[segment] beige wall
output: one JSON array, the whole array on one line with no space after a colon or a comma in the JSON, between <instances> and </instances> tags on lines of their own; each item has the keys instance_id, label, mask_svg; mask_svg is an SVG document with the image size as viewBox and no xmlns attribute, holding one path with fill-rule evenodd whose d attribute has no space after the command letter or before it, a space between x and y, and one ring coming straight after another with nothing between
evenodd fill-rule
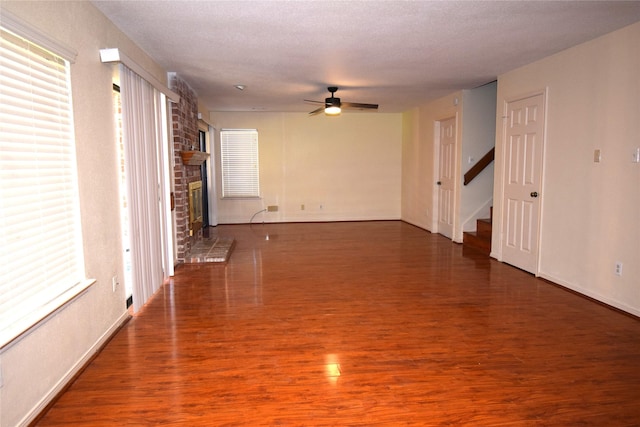
<instances>
[{"instance_id":1,"label":"beige wall","mask_svg":"<svg viewBox=\"0 0 640 427\"><path fill-rule=\"evenodd\" d=\"M0 391L0 426L17 426L39 412L47 402L46 399L58 390L126 316L124 290L122 285L114 294L111 284L112 275L123 277L122 249L119 228L118 163L112 104L112 67L99 62L99 48L119 47L161 81L166 81L165 73L119 31L89 2L23 2L1 1L0 6L0 19L7 11L77 52L76 62L71 66L71 75L79 172L80 197L86 271L88 276L96 279L96 283L85 293L0 351L0 365L2 380Z\"/></svg>"},{"instance_id":2,"label":"beige wall","mask_svg":"<svg viewBox=\"0 0 640 427\"><path fill-rule=\"evenodd\" d=\"M402 220L433 232L437 232L437 197L436 184L438 171L434 160L438 155L438 148L436 144L436 122L457 116L459 124L462 116L462 92L457 92L404 113L403 118L402 161ZM457 158L459 171L460 146L458 142L457 146L458 153ZM458 141L461 136L459 132Z\"/></svg>"},{"instance_id":3,"label":"beige wall","mask_svg":"<svg viewBox=\"0 0 640 427\"><path fill-rule=\"evenodd\" d=\"M495 84L492 83L476 89L460 91L425 104L403 114L402 190L402 220L433 232L438 232L438 195L436 183L439 176L438 164L439 154L437 122L454 117L457 119L456 156L456 205L454 215L453 240L461 243L463 239L463 230L475 229L475 219L479 217L488 217L492 199L493 179L493 168L489 167L471 183L467 186L463 186L463 174L494 146L495 138ZM469 164L468 157L474 157L474 164Z\"/></svg>"},{"instance_id":4,"label":"beige wall","mask_svg":"<svg viewBox=\"0 0 640 427\"><path fill-rule=\"evenodd\" d=\"M228 128L257 128L259 133L260 183L262 198L253 200L218 199L218 223L247 223L255 213L271 205L278 205L278 211L259 214L255 217L254 222L290 222L400 219L401 138L402 114L347 112L338 117L310 116L304 113L229 113L213 113L210 118L217 130ZM218 175L217 182L222 182Z\"/></svg>"},{"instance_id":5,"label":"beige wall","mask_svg":"<svg viewBox=\"0 0 640 427\"><path fill-rule=\"evenodd\" d=\"M640 316L640 164L632 162L632 153L640 144L640 22L503 75L498 78L498 111L502 110L505 100L535 91L547 89L547 118L545 160L543 179L539 273L542 277ZM493 255L501 259L500 239L502 162L502 119L498 113L495 175ZM623 276L614 275L614 266L617 261L623 262ZM593 161L595 149L601 149L602 161L598 164Z\"/></svg>"}]
</instances>

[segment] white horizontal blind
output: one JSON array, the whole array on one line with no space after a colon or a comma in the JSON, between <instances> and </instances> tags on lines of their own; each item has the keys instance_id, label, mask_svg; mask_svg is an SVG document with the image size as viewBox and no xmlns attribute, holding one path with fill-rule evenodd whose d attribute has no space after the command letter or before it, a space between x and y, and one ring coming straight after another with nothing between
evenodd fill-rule
<instances>
[{"instance_id":1,"label":"white horizontal blind","mask_svg":"<svg viewBox=\"0 0 640 427\"><path fill-rule=\"evenodd\" d=\"M244 130L233 129L233 130L221 130L221 153L223 192L223 198L242 198L259 197L260 193L259 182L258 143L258 133L256 129Z\"/></svg>"},{"instance_id":2,"label":"white horizontal blind","mask_svg":"<svg viewBox=\"0 0 640 427\"><path fill-rule=\"evenodd\" d=\"M84 270L77 190L76 162L69 78L69 66L67 61L0 27L0 261L0 346L7 343L58 307L73 289L77 289L84 282Z\"/></svg>"}]
</instances>

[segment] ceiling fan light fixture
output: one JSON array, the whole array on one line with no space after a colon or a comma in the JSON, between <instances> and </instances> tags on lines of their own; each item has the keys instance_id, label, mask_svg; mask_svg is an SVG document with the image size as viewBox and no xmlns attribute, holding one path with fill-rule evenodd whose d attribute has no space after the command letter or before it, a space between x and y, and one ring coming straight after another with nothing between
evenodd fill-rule
<instances>
[{"instance_id":1,"label":"ceiling fan light fixture","mask_svg":"<svg viewBox=\"0 0 640 427\"><path fill-rule=\"evenodd\" d=\"M341 102L341 98L335 97L335 93L339 88L331 86L327 88L331 95L330 97L325 98L324 107L320 106L308 114L312 116L320 113L324 111L325 115L334 116L340 115L343 108L346 109L378 109L378 104L371 104L348 102ZM322 104L322 101L308 100L306 99L303 101L315 104Z\"/></svg>"},{"instance_id":2,"label":"ceiling fan light fixture","mask_svg":"<svg viewBox=\"0 0 640 427\"><path fill-rule=\"evenodd\" d=\"M324 111L326 115L337 115L341 113L341 108L337 106L334 105L326 107Z\"/></svg>"}]
</instances>

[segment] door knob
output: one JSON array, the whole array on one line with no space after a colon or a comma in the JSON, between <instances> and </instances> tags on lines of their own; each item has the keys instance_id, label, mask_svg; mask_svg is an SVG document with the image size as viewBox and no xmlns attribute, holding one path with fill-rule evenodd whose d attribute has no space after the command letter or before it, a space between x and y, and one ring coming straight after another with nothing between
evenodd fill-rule
<instances>
[{"instance_id":1,"label":"door knob","mask_svg":"<svg viewBox=\"0 0 640 427\"><path fill-rule=\"evenodd\" d=\"M437 184L439 186L442 184L441 181L437 181L436 185Z\"/></svg>"},{"instance_id":2,"label":"door knob","mask_svg":"<svg viewBox=\"0 0 640 427\"><path fill-rule=\"evenodd\" d=\"M535 192L531 192L530 195L532 198L536 198L538 197L538 193L534 191Z\"/></svg>"}]
</instances>

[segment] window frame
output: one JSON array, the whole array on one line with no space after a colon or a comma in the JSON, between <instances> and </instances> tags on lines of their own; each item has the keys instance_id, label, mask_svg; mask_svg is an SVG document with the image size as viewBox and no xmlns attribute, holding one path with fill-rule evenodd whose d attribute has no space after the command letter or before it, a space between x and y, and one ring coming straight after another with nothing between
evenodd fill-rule
<instances>
[{"instance_id":1,"label":"window frame","mask_svg":"<svg viewBox=\"0 0 640 427\"><path fill-rule=\"evenodd\" d=\"M0 348L3 348L85 291L95 280L86 278L80 213L77 163L70 73L76 54L8 13L3 12L2 33L3 50L6 54L15 53L15 61L6 60L0 67L7 72L0 84L0 91L20 105L19 108L5 107L0 152L4 184L0 181L5 205L0 204L0 226L2 230L2 255L4 268L21 272L11 277L3 271L0 300ZM49 212L41 213L37 221L8 211L18 204L36 200L32 213L44 206L57 206L64 199L69 201L62 209L56 210L56 218L62 218L66 225L65 232L45 232L28 230L35 224L46 224ZM51 251L52 242L59 243L62 234L66 254L72 260L66 263L51 262L36 275L29 277L34 263L45 263L35 254L37 246ZM52 190L29 197L16 196L23 187L14 185L24 176L31 178L30 172L34 174L35 186L40 190L47 184ZM52 79L45 84L58 84L55 90L45 89L41 91L43 104L32 95L28 95L28 90L42 83L40 79ZM38 176L33 171L44 164L51 168L48 174ZM48 154L36 156L32 161L27 153L49 150ZM20 256L15 248L29 251L30 256ZM54 276L51 266L66 272ZM39 70L25 74L22 70ZM30 80L31 74L40 76ZM14 70L12 78L8 70ZM13 250L9 245L13 239Z\"/></svg>"},{"instance_id":2,"label":"window frame","mask_svg":"<svg viewBox=\"0 0 640 427\"><path fill-rule=\"evenodd\" d=\"M261 197L260 184L259 155L259 135L257 129L221 129L220 134L220 157L222 184L222 199L257 199Z\"/></svg>"}]
</instances>

